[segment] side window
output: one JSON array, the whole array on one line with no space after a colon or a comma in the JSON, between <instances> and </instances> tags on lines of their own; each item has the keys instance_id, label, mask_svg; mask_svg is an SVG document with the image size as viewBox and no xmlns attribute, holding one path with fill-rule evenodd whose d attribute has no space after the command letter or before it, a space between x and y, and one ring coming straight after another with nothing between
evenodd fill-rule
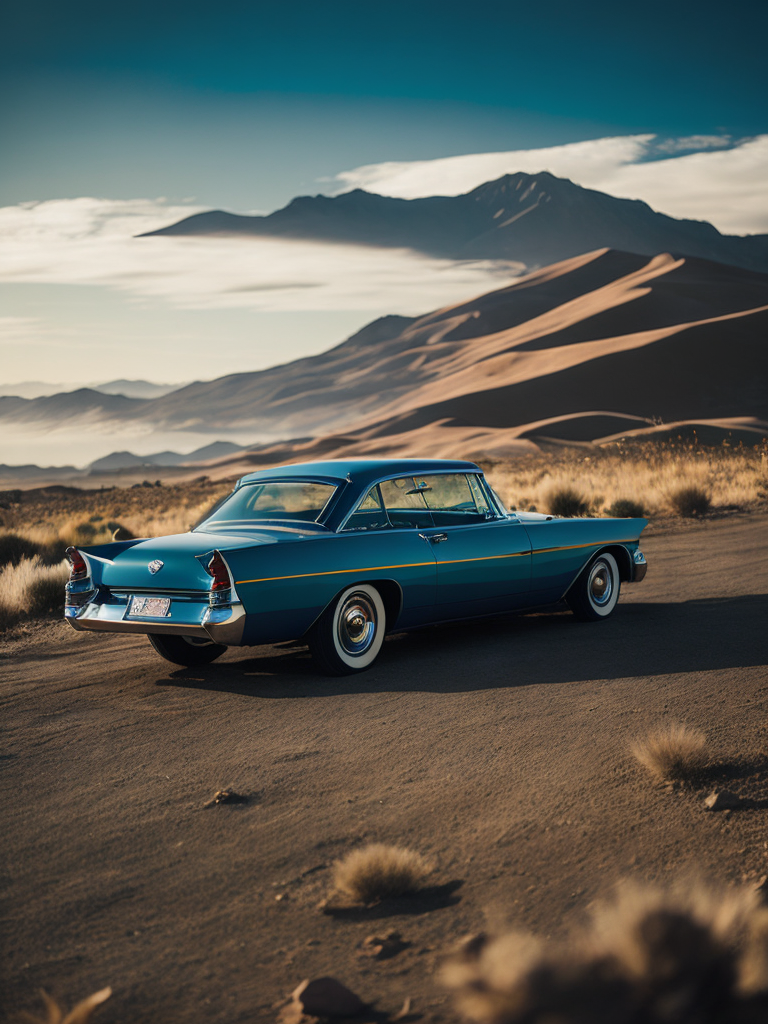
<instances>
[{"instance_id":1,"label":"side window","mask_svg":"<svg viewBox=\"0 0 768 1024\"><path fill-rule=\"evenodd\" d=\"M485 514L490 513L489 504L479 480L476 475L470 475L468 478L478 512Z\"/></svg>"},{"instance_id":2,"label":"side window","mask_svg":"<svg viewBox=\"0 0 768 1024\"><path fill-rule=\"evenodd\" d=\"M470 524L484 521L488 510L487 502L483 497L479 487L476 493L472 485L472 478L464 474L444 474L437 476L426 477L416 482L422 486L425 500L433 514L435 525L441 526Z\"/></svg>"},{"instance_id":3,"label":"side window","mask_svg":"<svg viewBox=\"0 0 768 1024\"><path fill-rule=\"evenodd\" d=\"M385 481L380 484L380 490L388 518L393 527L406 527L425 528L434 525L432 517L425 502L422 482L409 477Z\"/></svg>"},{"instance_id":4,"label":"side window","mask_svg":"<svg viewBox=\"0 0 768 1024\"><path fill-rule=\"evenodd\" d=\"M378 485L374 485L366 495L356 510L349 518L343 531L376 530L388 527L389 523L380 499Z\"/></svg>"}]
</instances>

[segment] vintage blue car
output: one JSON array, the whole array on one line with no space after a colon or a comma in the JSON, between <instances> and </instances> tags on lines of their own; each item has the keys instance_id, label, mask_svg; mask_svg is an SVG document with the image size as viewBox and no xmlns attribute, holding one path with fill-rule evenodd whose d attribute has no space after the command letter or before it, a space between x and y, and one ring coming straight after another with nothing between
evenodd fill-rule
<instances>
[{"instance_id":1,"label":"vintage blue car","mask_svg":"<svg viewBox=\"0 0 768 1024\"><path fill-rule=\"evenodd\" d=\"M408 459L331 461L291 465L248 474L190 533L67 550L72 574L66 588L65 616L75 629L147 634L156 651L171 662L189 667L211 662L229 646L259 645L304 638L321 670L336 675L366 670L380 653L385 633L445 621L555 605L565 599L579 619L605 620L616 608L621 584L642 580L648 565L638 543L645 519L565 518L506 510L476 464L463 461Z\"/></svg>"}]
</instances>

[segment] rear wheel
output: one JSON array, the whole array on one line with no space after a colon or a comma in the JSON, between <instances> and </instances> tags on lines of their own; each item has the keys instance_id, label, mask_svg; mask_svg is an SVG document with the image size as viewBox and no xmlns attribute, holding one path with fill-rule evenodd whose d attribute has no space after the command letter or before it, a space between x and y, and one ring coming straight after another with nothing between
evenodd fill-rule
<instances>
[{"instance_id":1,"label":"rear wheel","mask_svg":"<svg viewBox=\"0 0 768 1024\"><path fill-rule=\"evenodd\" d=\"M155 651L167 660L175 664L190 667L205 665L210 663L224 653L227 647L199 638L168 634L148 634L148 638Z\"/></svg>"},{"instance_id":2,"label":"rear wheel","mask_svg":"<svg viewBox=\"0 0 768 1024\"><path fill-rule=\"evenodd\" d=\"M618 601L620 590L620 575L616 559L609 553L602 553L589 564L572 586L566 597L567 602L576 617L584 621L595 621L607 618L614 610Z\"/></svg>"},{"instance_id":3,"label":"rear wheel","mask_svg":"<svg viewBox=\"0 0 768 1024\"><path fill-rule=\"evenodd\" d=\"M378 656L383 642L386 626L386 614L384 604L380 594L372 585L360 584L344 591L339 597L321 616L313 627L308 638L311 652L316 663L325 673L335 675L351 674L368 668Z\"/></svg>"}]
</instances>

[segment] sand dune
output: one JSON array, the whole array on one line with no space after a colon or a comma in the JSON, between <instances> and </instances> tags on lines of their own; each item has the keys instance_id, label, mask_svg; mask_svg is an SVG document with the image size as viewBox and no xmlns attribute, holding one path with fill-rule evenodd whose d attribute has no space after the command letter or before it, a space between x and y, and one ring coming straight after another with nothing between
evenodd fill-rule
<instances>
[{"instance_id":1,"label":"sand dune","mask_svg":"<svg viewBox=\"0 0 768 1024\"><path fill-rule=\"evenodd\" d=\"M0 399L0 418L19 422L78 414L71 404L83 401L89 416L169 430L251 431L263 441L250 457L260 462L347 454L517 452L548 442L592 443L620 436L664 436L659 424L693 431L699 423L709 437L760 437L768 415L768 276L698 259L662 254L648 257L602 249L536 271L509 286L418 318L384 317L329 352L257 373L239 374L189 386L154 400L140 401L82 392L34 400ZM223 460L222 467L243 463L239 454Z\"/></svg>"},{"instance_id":2,"label":"sand dune","mask_svg":"<svg viewBox=\"0 0 768 1024\"><path fill-rule=\"evenodd\" d=\"M678 259L666 254L650 258L601 249L534 273L510 286L414 320L386 317L328 353L255 374L237 375L184 389L151 403L151 417L169 425L189 421L194 408L211 428L249 424L274 436L317 435L413 412L421 421L469 416L476 425L513 427L551 417L597 409L644 417L684 418L768 414L766 392L754 389L755 378L765 380L764 310L768 307L768 276L695 259ZM665 381L650 381L643 391L609 372L602 393L584 383L571 388L568 376L588 365L590 376L602 361L614 359L623 351L654 346L679 334L708 333L710 356L729 362L724 374L737 390L731 402L716 367L701 365L693 373L706 394L699 408L656 399ZM531 400L520 405L524 390L513 398L506 388L539 380L530 386ZM745 405L737 398L742 371L744 390L753 393ZM717 338L729 345L717 356ZM683 368L671 365L665 378ZM442 408L449 399L460 404Z\"/></svg>"}]
</instances>

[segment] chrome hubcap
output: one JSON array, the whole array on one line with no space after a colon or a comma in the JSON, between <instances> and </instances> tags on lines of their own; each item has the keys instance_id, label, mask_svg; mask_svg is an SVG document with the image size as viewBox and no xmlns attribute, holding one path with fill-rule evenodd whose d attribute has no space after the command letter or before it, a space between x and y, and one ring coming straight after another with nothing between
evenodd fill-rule
<instances>
[{"instance_id":1,"label":"chrome hubcap","mask_svg":"<svg viewBox=\"0 0 768 1024\"><path fill-rule=\"evenodd\" d=\"M602 561L597 561L591 570L589 581L589 592L592 602L601 608L610 602L613 591L613 581L612 574L608 565Z\"/></svg>"},{"instance_id":2,"label":"chrome hubcap","mask_svg":"<svg viewBox=\"0 0 768 1024\"><path fill-rule=\"evenodd\" d=\"M351 655L360 655L367 651L373 642L376 634L377 623L375 607L366 594L352 594L344 603L339 614L337 634L340 644L344 651Z\"/></svg>"}]
</instances>

